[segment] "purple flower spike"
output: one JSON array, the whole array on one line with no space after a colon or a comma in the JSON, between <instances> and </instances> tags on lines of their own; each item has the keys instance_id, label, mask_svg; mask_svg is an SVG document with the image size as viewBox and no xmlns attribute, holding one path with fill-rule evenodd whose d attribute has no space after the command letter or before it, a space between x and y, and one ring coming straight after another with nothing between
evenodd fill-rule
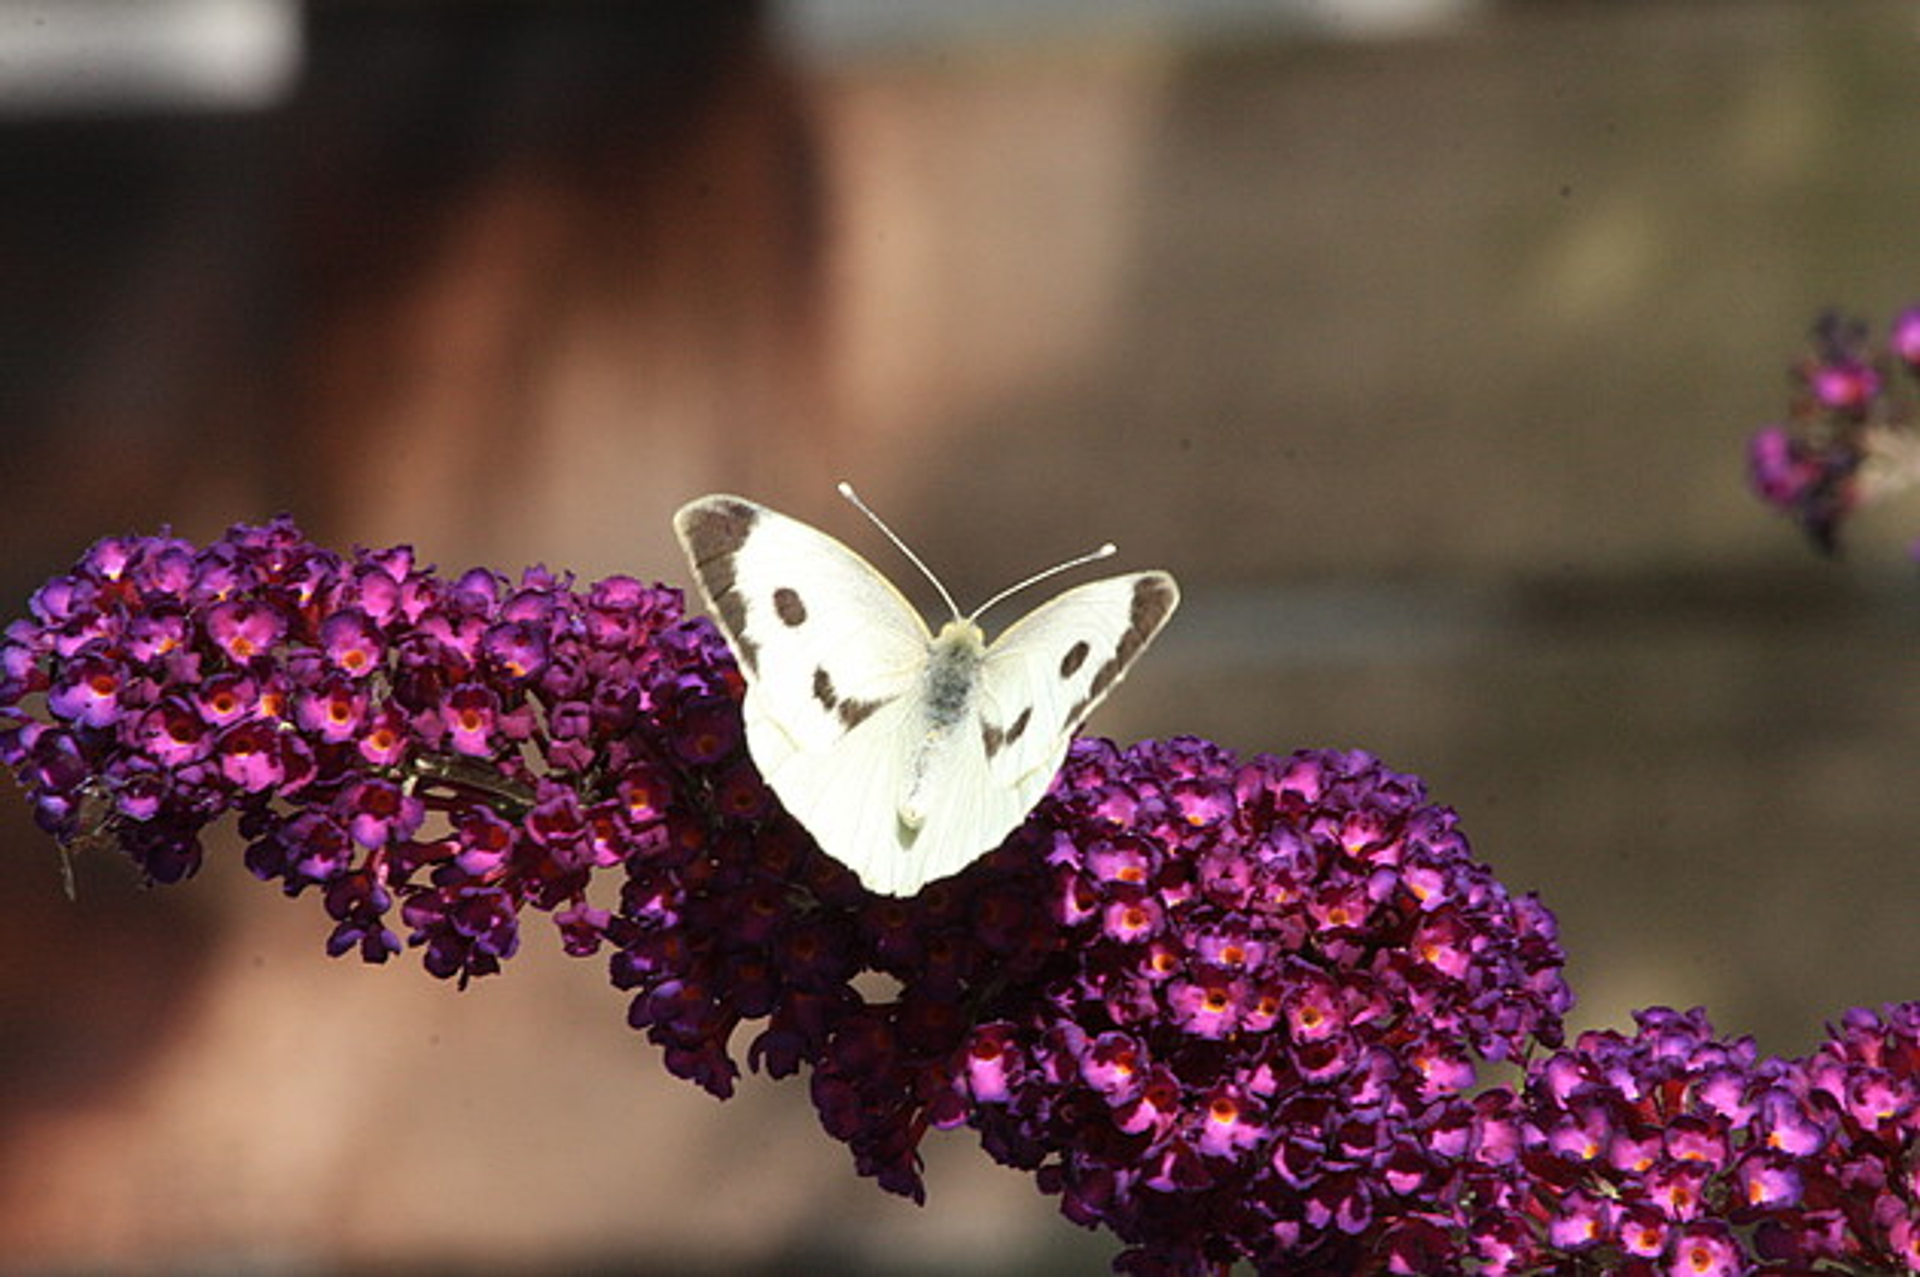
<instances>
[{"instance_id":1,"label":"purple flower spike","mask_svg":"<svg viewBox=\"0 0 1920 1277\"><path fill-rule=\"evenodd\" d=\"M1415 1029L1414 1008L1457 1020L1462 1039L1520 1054L1528 1041L1557 1041L1557 1015L1566 1003L1557 947L1526 938L1512 904L1468 854L1449 813L1426 805L1417 783L1358 753L1243 759L1198 741L1179 740L1119 752L1100 741L1077 742L1050 797L1006 851L1047 848L1057 943L1020 1010L1012 989L999 999L991 1028L976 1029L955 1086L990 1153L1016 1165L1048 1168L1044 1181L1075 1220L1104 1223L1134 1244L1122 1263L1146 1272L1170 1255L1236 1255L1277 1271L1342 1271L1369 1252L1369 1236L1434 1189L1433 1131L1470 1129L1459 1088L1473 1075L1470 1061L1435 1043L1424 1070L1389 1046ZM1509 957L1427 965L1417 956L1438 912ZM1482 1023L1472 1007L1495 984L1530 1010L1508 1028ZM1408 1249L1462 1255L1465 1242L1425 1225L1395 1232ZM1033 870L992 858L959 880ZM1214 890L1196 891L1188 867L1203 865Z\"/></svg>"},{"instance_id":2,"label":"purple flower spike","mask_svg":"<svg viewBox=\"0 0 1920 1277\"><path fill-rule=\"evenodd\" d=\"M1692 1272L1749 1273L1772 1261L1784 1272L1821 1263L1861 1272L1901 1272L1903 1240L1920 1211L1910 1182L1904 1195L1881 1195L1865 1210L1836 1210L1836 1203L1860 1199L1857 1185L1899 1181L1903 1161L1920 1153L1920 1123L1909 1106L1890 1129L1875 1115L1849 1122L1833 1099L1868 1078L1896 1077L1895 1092L1920 1077L1920 1003L1855 1015L1837 1037L1804 1062L1766 1059L1745 1039L1717 1039L1701 1012L1643 1011L1638 1034L1589 1033L1570 1049L1534 1063L1524 1096L1524 1137L1533 1154L1608 1144L1604 1160L1577 1156L1578 1174L1565 1162L1526 1161L1536 1172L1513 1203L1523 1217L1545 1221L1532 1240L1540 1258L1586 1256L1598 1271ZM1609 1232L1595 1204L1596 1192L1614 1218ZM1482 1153L1490 1172L1509 1163Z\"/></svg>"},{"instance_id":3,"label":"purple flower spike","mask_svg":"<svg viewBox=\"0 0 1920 1277\"><path fill-rule=\"evenodd\" d=\"M1920 480L1920 448L1915 445L1916 382L1920 382L1920 304L1901 311L1890 325L1885 350L1875 349L1865 324L1830 311L1815 322L1811 352L1793 370L1800 387L1787 421L1760 430L1748 443L1749 482L1763 501L1795 520L1822 553L1836 551L1841 525L1858 509Z\"/></svg>"},{"instance_id":4,"label":"purple flower spike","mask_svg":"<svg viewBox=\"0 0 1920 1277\"><path fill-rule=\"evenodd\" d=\"M1553 916L1536 898L1511 896L1419 782L1358 751L1242 756L1200 740L1074 743L1049 793L999 850L907 900L872 896L784 812L743 749L740 674L711 624L682 618L678 592L619 577L581 589L553 572L437 574L404 549L334 556L279 519L196 549L169 537L106 539L40 592L0 641L0 758L25 785L38 822L60 840L114 841L156 883L194 873L207 824L234 813L253 874L324 902L330 953L378 963L412 947L433 975L463 982L501 970L544 913L567 954L598 954L669 1071L724 1098L746 1064L779 1079L804 1072L821 1125L884 1190L922 1199L920 1142L929 1131L971 1127L990 1157L1031 1172L1071 1221L1113 1230L1123 1272L1199 1275L1243 1264L1265 1274L1902 1272L1920 1263L1920 1003L1848 1013L1806 1060L1765 1059L1747 1040L1716 1037L1702 1012L1644 1011L1633 1034L1594 1032L1563 1048L1560 1018L1571 1002ZM1785 430L1755 441L1755 483L1808 523L1835 523L1855 492L1844 430L1815 445ZM1824 366L1860 356L1852 328L1825 331ZM1515 1088L1482 1086L1483 1063L1508 1061L1523 1077Z\"/></svg>"},{"instance_id":5,"label":"purple flower spike","mask_svg":"<svg viewBox=\"0 0 1920 1277\"><path fill-rule=\"evenodd\" d=\"M522 908L554 912L569 950L591 952L597 914L583 904L586 870L659 845L624 817L589 823L590 838L563 847L529 839L520 823L534 805L535 777L556 752L568 774L596 774L605 801L646 759L672 759L682 736L666 725L683 703L704 716L734 676L717 636L667 637L682 625L677 592L623 580L594 603L551 575L531 574L516 594L487 571L450 581L417 564L405 548L341 558L312 545L286 520L235 529L202 550L166 536L108 538L33 596L33 619L10 626L0 647L0 727L6 727L6 761L27 786L41 823L60 837L116 838L156 881L177 881L199 864L198 831L227 812L239 815L254 873L283 880L289 892L324 883L338 928L328 948L381 962L400 946L382 916L413 903L414 938L437 973L465 978L492 970L516 948ZM660 718L555 729L556 702L529 696L530 681L560 662L590 675L602 695L660 707ZM655 802L674 807L706 782L670 770L653 773ZM50 731L26 717L40 690L47 719L69 730ZM421 843L430 819L455 837ZM617 627L589 619L612 609L622 618ZM461 883L484 878L488 889L476 894Z\"/></svg>"}]
</instances>

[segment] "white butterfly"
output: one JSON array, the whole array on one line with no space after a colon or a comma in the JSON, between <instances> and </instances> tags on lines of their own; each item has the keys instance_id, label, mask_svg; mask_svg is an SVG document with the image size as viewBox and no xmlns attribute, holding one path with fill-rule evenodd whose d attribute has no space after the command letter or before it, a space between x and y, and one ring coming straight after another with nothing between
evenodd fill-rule
<instances>
[{"instance_id":1,"label":"white butterfly","mask_svg":"<svg viewBox=\"0 0 1920 1277\"><path fill-rule=\"evenodd\" d=\"M853 870L871 891L910 896L998 846L1046 793L1074 734L1166 622L1179 598L1169 574L1143 571L1072 588L1022 618L989 646L975 620L990 606L1029 583L1114 552L1111 544L1004 591L967 617L914 554L843 483L839 488L930 578L953 615L936 636L898 590L863 558L824 532L740 497L714 494L686 504L673 520L702 592L747 681L744 710L748 748L765 781L826 852Z\"/></svg>"}]
</instances>

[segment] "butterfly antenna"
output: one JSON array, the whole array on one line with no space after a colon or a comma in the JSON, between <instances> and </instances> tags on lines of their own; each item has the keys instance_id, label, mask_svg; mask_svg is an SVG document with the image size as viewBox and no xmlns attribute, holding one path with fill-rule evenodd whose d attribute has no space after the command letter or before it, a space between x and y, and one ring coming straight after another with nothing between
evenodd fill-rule
<instances>
[{"instance_id":1,"label":"butterfly antenna","mask_svg":"<svg viewBox=\"0 0 1920 1277\"><path fill-rule=\"evenodd\" d=\"M876 514L863 501L848 482L842 481L837 486L839 493L868 518L912 563L933 585L955 618L961 616L952 596L941 581L931 571L913 550Z\"/></svg>"},{"instance_id":2,"label":"butterfly antenna","mask_svg":"<svg viewBox=\"0 0 1920 1277\"><path fill-rule=\"evenodd\" d=\"M1110 557L1117 552L1116 546L1109 541L1086 553L1038 572L995 594L972 613L967 619L976 620L993 606L1022 591L1045 580L1089 563Z\"/></svg>"}]
</instances>

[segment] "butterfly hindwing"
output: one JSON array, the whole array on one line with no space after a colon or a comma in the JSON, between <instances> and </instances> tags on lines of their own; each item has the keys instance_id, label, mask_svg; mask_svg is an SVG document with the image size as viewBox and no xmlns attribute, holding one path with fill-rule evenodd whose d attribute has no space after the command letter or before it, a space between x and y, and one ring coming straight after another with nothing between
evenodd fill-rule
<instances>
[{"instance_id":1,"label":"butterfly hindwing","mask_svg":"<svg viewBox=\"0 0 1920 1277\"><path fill-rule=\"evenodd\" d=\"M750 693L747 714L749 747L759 768L790 814L808 830L824 851L854 871L869 889L887 894L912 894L924 880L913 881L913 841L897 818L897 797L905 785L906 753L898 745L914 706L908 697L896 698L830 746L807 751L789 749L790 737L757 715ZM765 753L772 753L772 761L761 761Z\"/></svg>"},{"instance_id":2,"label":"butterfly hindwing","mask_svg":"<svg viewBox=\"0 0 1920 1277\"><path fill-rule=\"evenodd\" d=\"M1025 819L1035 802L997 784L987 764L973 715L956 728L946 748L929 755L930 770L919 790L924 794L923 820L915 830L896 823L894 854L889 863L876 867L876 877L862 876L872 889L898 895L914 894L923 884L954 874L997 846ZM909 780L904 768L899 780L904 785Z\"/></svg>"}]
</instances>

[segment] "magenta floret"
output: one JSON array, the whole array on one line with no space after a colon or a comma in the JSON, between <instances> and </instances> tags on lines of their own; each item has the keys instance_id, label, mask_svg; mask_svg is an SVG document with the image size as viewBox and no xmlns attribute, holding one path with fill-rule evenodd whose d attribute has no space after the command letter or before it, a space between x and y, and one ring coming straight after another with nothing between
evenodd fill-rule
<instances>
[{"instance_id":1,"label":"magenta floret","mask_svg":"<svg viewBox=\"0 0 1920 1277\"><path fill-rule=\"evenodd\" d=\"M1785 421L1759 429L1748 441L1747 456L1749 483L1762 501L1794 520L1818 549L1829 554L1839 549L1841 528L1857 509L1920 478L1913 438L1916 377L1920 379L1920 306L1909 306L1891 321L1884 348L1874 346L1865 324L1830 311L1813 325L1810 351L1793 368L1798 390Z\"/></svg>"}]
</instances>

